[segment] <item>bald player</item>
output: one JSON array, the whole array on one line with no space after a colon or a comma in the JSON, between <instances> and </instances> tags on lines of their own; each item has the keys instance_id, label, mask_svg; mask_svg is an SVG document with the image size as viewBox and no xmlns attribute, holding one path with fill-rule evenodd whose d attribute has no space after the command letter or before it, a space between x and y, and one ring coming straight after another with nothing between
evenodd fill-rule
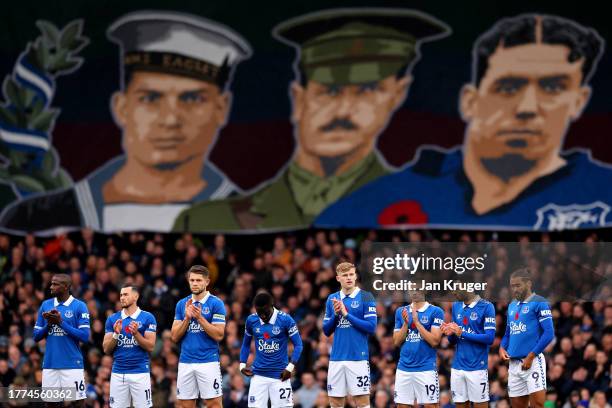
<instances>
[{"instance_id":1,"label":"bald player","mask_svg":"<svg viewBox=\"0 0 612 408\"><path fill-rule=\"evenodd\" d=\"M75 299L70 293L71 279L67 274L57 274L52 277L50 288L50 292L53 297L44 301L40 307L33 335L36 342L46 339L45 353L43 361L42 388L50 387L75 390L70 399L75 400L72 406L83 407L83 401L86 397L85 388L83 357L80 347L81 342L85 343L89 341L90 331L90 316L86 305L83 301ZM63 406L63 399L51 399L46 399L48 407L57 406Z\"/></svg>"}]
</instances>

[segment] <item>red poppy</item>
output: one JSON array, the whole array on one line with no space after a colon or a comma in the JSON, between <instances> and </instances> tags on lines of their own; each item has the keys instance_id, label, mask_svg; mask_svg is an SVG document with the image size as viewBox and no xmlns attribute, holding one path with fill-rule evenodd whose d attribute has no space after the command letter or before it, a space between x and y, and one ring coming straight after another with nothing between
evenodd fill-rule
<instances>
[{"instance_id":1,"label":"red poppy","mask_svg":"<svg viewBox=\"0 0 612 408\"><path fill-rule=\"evenodd\" d=\"M378 225L393 225L408 224L412 225L421 224L426 224L428 221L428 216L423 210L419 202L412 200L401 200L390 205L380 212L378 216Z\"/></svg>"},{"instance_id":2,"label":"red poppy","mask_svg":"<svg viewBox=\"0 0 612 408\"><path fill-rule=\"evenodd\" d=\"M416 329L416 325L413 321L411 324L411 329Z\"/></svg>"},{"instance_id":3,"label":"red poppy","mask_svg":"<svg viewBox=\"0 0 612 408\"><path fill-rule=\"evenodd\" d=\"M263 335L264 339L267 340L271 337L270 336L268 332L264 332Z\"/></svg>"},{"instance_id":4,"label":"red poppy","mask_svg":"<svg viewBox=\"0 0 612 408\"><path fill-rule=\"evenodd\" d=\"M468 324L468 320L467 316L464 316L463 321L463 325L467 325Z\"/></svg>"},{"instance_id":5,"label":"red poppy","mask_svg":"<svg viewBox=\"0 0 612 408\"><path fill-rule=\"evenodd\" d=\"M515 315L515 320L518 320L519 318L519 312L517 311Z\"/></svg>"}]
</instances>

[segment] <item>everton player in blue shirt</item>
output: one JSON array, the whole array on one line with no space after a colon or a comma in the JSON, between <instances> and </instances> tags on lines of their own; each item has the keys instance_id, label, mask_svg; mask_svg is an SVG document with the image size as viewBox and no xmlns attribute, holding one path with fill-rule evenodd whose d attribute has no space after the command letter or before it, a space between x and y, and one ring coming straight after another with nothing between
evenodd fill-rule
<instances>
[{"instance_id":1,"label":"everton player in blue shirt","mask_svg":"<svg viewBox=\"0 0 612 408\"><path fill-rule=\"evenodd\" d=\"M195 408L197 398L205 399L206 407L222 407L222 378L219 361L219 351L218 344L224 336L226 311L225 306L221 300L206 290L210 282L208 269L200 265L193 265L188 272L188 280L192 294L177 303L174 322L171 330L172 340L181 345L177 381L177 401L179 407L188 408Z\"/></svg>"},{"instance_id":2,"label":"everton player in blue shirt","mask_svg":"<svg viewBox=\"0 0 612 408\"><path fill-rule=\"evenodd\" d=\"M450 343L456 345L456 351L451 370L451 389L453 401L457 408L468 408L470 402L474 403L474 408L487 408L489 399L488 362L489 347L494 341L496 328L495 311L493 304L481 298L473 292L461 291L456 291L455 295L459 301L453 303L451 312L452 316L451 323L443 323L441 327L443 333L447 335Z\"/></svg>"},{"instance_id":3,"label":"everton player in blue shirt","mask_svg":"<svg viewBox=\"0 0 612 408\"><path fill-rule=\"evenodd\" d=\"M266 408L270 400L272 408L293 406L293 396L290 379L293 370L301 354L303 347L296 323L291 316L274 308L272 296L266 292L261 292L254 297L254 305L256 312L247 318L245 326L245 334L240 354L240 371L247 376L253 376L249 385L248 407ZM250 352L251 339L255 339L255 357L251 368L247 368L247 362ZM288 359L288 338L293 344L294 348L290 363Z\"/></svg>"},{"instance_id":4,"label":"everton player in blue shirt","mask_svg":"<svg viewBox=\"0 0 612 408\"><path fill-rule=\"evenodd\" d=\"M328 373L328 393L331 407L344 407L346 395L352 395L358 408L369 407L370 379L368 336L375 332L377 322L376 305L373 295L360 289L356 284L357 278L355 265L345 262L339 264L336 269L336 278L341 286L341 290L328 296L325 315L323 322L323 331L326 336L334 335Z\"/></svg>"},{"instance_id":5,"label":"everton player in blue shirt","mask_svg":"<svg viewBox=\"0 0 612 408\"><path fill-rule=\"evenodd\" d=\"M120 298L122 310L108 317L105 326L105 334L103 342L103 349L106 354L113 353L114 358L110 384L110 396L109 403L111 408L121 408L130 406L131 401L133 408L152 407L149 353L153 351L156 339L156 320L151 313L142 310L136 305L140 294L135 286L126 286L121 289Z\"/></svg>"},{"instance_id":6,"label":"everton player in blue shirt","mask_svg":"<svg viewBox=\"0 0 612 408\"><path fill-rule=\"evenodd\" d=\"M510 287L514 300L508 307L506 330L500 346L499 354L502 359L510 362L509 368L508 391L513 408L525 408L529 405L535 408L542 408L544 404L546 395L546 363L542 352L554 338L554 331L551 311L546 299L532 292L532 278L529 270L525 268L513 272L510 279Z\"/></svg>"},{"instance_id":7,"label":"everton player in blue shirt","mask_svg":"<svg viewBox=\"0 0 612 408\"><path fill-rule=\"evenodd\" d=\"M396 372L395 387L395 401L398 408L404 408L415 403L422 404L427 408L437 407L439 400L439 383L436 362L436 348L439 344L442 336L441 326L444 322L444 313L442 309L427 302L424 293L420 291L411 291L410 296L412 303L407 306L402 306L397 309L395 315L395 327L393 336L394 346L401 347L400 358Z\"/></svg>"},{"instance_id":8,"label":"everton player in blue shirt","mask_svg":"<svg viewBox=\"0 0 612 408\"><path fill-rule=\"evenodd\" d=\"M45 355L43 360L42 387L65 388L75 388L75 406L84 406L83 401L86 397L83 364L83 357L79 346L80 342L88 342L90 333L90 319L89 312L85 303L74 298L70 293L71 279L67 274L55 274L51 280L50 291L54 298L45 300L40 307L37 320L34 328L33 337L36 342L46 339ZM47 402L57 402L61 406L60 400L51 399Z\"/></svg>"}]
</instances>

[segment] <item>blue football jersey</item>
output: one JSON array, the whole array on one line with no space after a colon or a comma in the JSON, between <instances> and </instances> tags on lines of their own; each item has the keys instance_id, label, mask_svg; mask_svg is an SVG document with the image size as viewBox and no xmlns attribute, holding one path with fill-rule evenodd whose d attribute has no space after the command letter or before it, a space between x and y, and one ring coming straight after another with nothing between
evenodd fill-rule
<instances>
[{"instance_id":1,"label":"blue football jersey","mask_svg":"<svg viewBox=\"0 0 612 408\"><path fill-rule=\"evenodd\" d=\"M253 338L255 342L255 357L252 366L253 373L257 375L278 379L289 362L288 353L288 339L291 338L294 344L297 342L292 339L300 336L294 319L289 315L281 311L275 309L268 323L264 323L257 314L251 314L247 319L245 327L245 332L246 340L250 343L249 338Z\"/></svg>"},{"instance_id":2,"label":"blue football jersey","mask_svg":"<svg viewBox=\"0 0 612 408\"><path fill-rule=\"evenodd\" d=\"M218 343L205 332L194 317L180 343L181 347L181 351L179 361L183 363L202 363L219 361L219 352ZM197 302L194 299L193 305L202 308L201 312L205 319L213 324L225 324L226 312L225 306L221 300L212 294L208 293L201 301ZM185 307L188 300L192 298L191 295L180 300L177 304L175 314L175 320L184 320L185 316Z\"/></svg>"},{"instance_id":3,"label":"blue football jersey","mask_svg":"<svg viewBox=\"0 0 612 408\"><path fill-rule=\"evenodd\" d=\"M105 333L114 333L113 327L118 320L122 318L122 327L117 344L113 354L114 358L112 369L113 373L125 374L132 373L145 373L150 371L149 353L141 347L131 333L127 333L125 329L129 326L132 321L136 321L138 325L138 330L143 337L147 331L155 333L157 325L155 317L151 313L138 309L130 316L126 315L125 311L117 312L107 318L105 328Z\"/></svg>"},{"instance_id":4,"label":"blue football jersey","mask_svg":"<svg viewBox=\"0 0 612 408\"><path fill-rule=\"evenodd\" d=\"M362 331L354 327L348 319L334 312L332 299L340 299L344 304L349 314L359 319L369 321L377 325L376 303L373 295L369 292L356 288L351 294L347 296L341 291L329 295L326 304L326 309L324 321L335 320L335 326L334 335L330 358L330 361L360 361L369 359L368 340L368 335Z\"/></svg>"},{"instance_id":5,"label":"blue football jersey","mask_svg":"<svg viewBox=\"0 0 612 408\"><path fill-rule=\"evenodd\" d=\"M426 224L430 227L451 228L464 228L469 225L498 230L505 226L530 230L556 230L612 226L612 189L608 188L612 183L612 167L593 160L589 154L580 151L562 153L561 157L566 161L566 165L557 170L534 181L515 199L484 214L478 214L472 207L473 188L463 169L463 154L461 149L453 149L443 153L435 149L421 149L417 161L401 171L381 177L339 200L325 209L314 221L315 226L325 228L377 228L395 225Z\"/></svg>"},{"instance_id":6,"label":"blue football jersey","mask_svg":"<svg viewBox=\"0 0 612 408\"><path fill-rule=\"evenodd\" d=\"M454 302L452 308L452 318L455 323L462 328L464 333L483 334L487 331L493 331L493 336L496 329L495 310L493 304L479 297L467 306L462 302ZM480 343L462 337L457 339L456 353L452 364L452 368L467 371L483 370L488 368L488 359L489 345Z\"/></svg>"},{"instance_id":7,"label":"blue football jersey","mask_svg":"<svg viewBox=\"0 0 612 408\"><path fill-rule=\"evenodd\" d=\"M79 329L90 328L90 319L89 312L85 303L75 298L71 295L64 303L59 303L57 298L48 299L44 301L39 309L35 329L41 329L48 325L48 331L46 339L45 355L43 361L43 369L81 369L84 367L82 353L79 346L79 341L71 337L59 325L49 325L42 315L43 313L56 309L60 312L63 323Z\"/></svg>"},{"instance_id":8,"label":"blue football jersey","mask_svg":"<svg viewBox=\"0 0 612 408\"><path fill-rule=\"evenodd\" d=\"M507 319L507 323L509 335L507 352L511 358L522 358L527 356L534 348L538 342L543 332L541 325L545 320L552 319L552 314L547 300L539 295L533 294L524 301L514 301L508 305Z\"/></svg>"},{"instance_id":9,"label":"blue football jersey","mask_svg":"<svg viewBox=\"0 0 612 408\"><path fill-rule=\"evenodd\" d=\"M395 317L395 331L399 331L403 325L402 311L406 309L408 313L408 330L405 342L401 348L398 369L406 372L425 371L436 370L436 350L424 340L412 320L411 307L409 305L400 307L396 310ZM417 312L420 323L429 331L433 328L440 328L444 320L444 313L442 309L427 302Z\"/></svg>"}]
</instances>

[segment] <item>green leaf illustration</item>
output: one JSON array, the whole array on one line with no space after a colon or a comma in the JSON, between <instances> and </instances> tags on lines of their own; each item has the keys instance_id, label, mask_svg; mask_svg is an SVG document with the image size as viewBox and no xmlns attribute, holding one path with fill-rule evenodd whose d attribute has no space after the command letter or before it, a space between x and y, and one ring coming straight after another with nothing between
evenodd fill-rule
<instances>
[{"instance_id":1,"label":"green leaf illustration","mask_svg":"<svg viewBox=\"0 0 612 408\"><path fill-rule=\"evenodd\" d=\"M57 46L60 36L60 32L55 25L47 21L43 20L36 21L36 26L40 29L43 34L44 40L48 46Z\"/></svg>"},{"instance_id":2,"label":"green leaf illustration","mask_svg":"<svg viewBox=\"0 0 612 408\"><path fill-rule=\"evenodd\" d=\"M30 125L32 129L40 131L45 132L49 130L54 120L56 119L60 112L58 109L48 109L41 112L36 118L31 121Z\"/></svg>"},{"instance_id":3,"label":"green leaf illustration","mask_svg":"<svg viewBox=\"0 0 612 408\"><path fill-rule=\"evenodd\" d=\"M69 48L70 44L79 36L82 30L82 20L76 20L71 22L62 30L61 35L60 41L59 43L61 48Z\"/></svg>"},{"instance_id":4,"label":"green leaf illustration","mask_svg":"<svg viewBox=\"0 0 612 408\"><path fill-rule=\"evenodd\" d=\"M15 115L8 108L4 106L0 106L0 122L7 124L9 124L15 126L17 125L17 119Z\"/></svg>"},{"instance_id":5,"label":"green leaf illustration","mask_svg":"<svg viewBox=\"0 0 612 408\"><path fill-rule=\"evenodd\" d=\"M39 181L32 177L28 175L22 174L17 174L19 175L14 175L10 178L12 182L14 182L18 189L31 192L44 192L45 188L43 184Z\"/></svg>"}]
</instances>

